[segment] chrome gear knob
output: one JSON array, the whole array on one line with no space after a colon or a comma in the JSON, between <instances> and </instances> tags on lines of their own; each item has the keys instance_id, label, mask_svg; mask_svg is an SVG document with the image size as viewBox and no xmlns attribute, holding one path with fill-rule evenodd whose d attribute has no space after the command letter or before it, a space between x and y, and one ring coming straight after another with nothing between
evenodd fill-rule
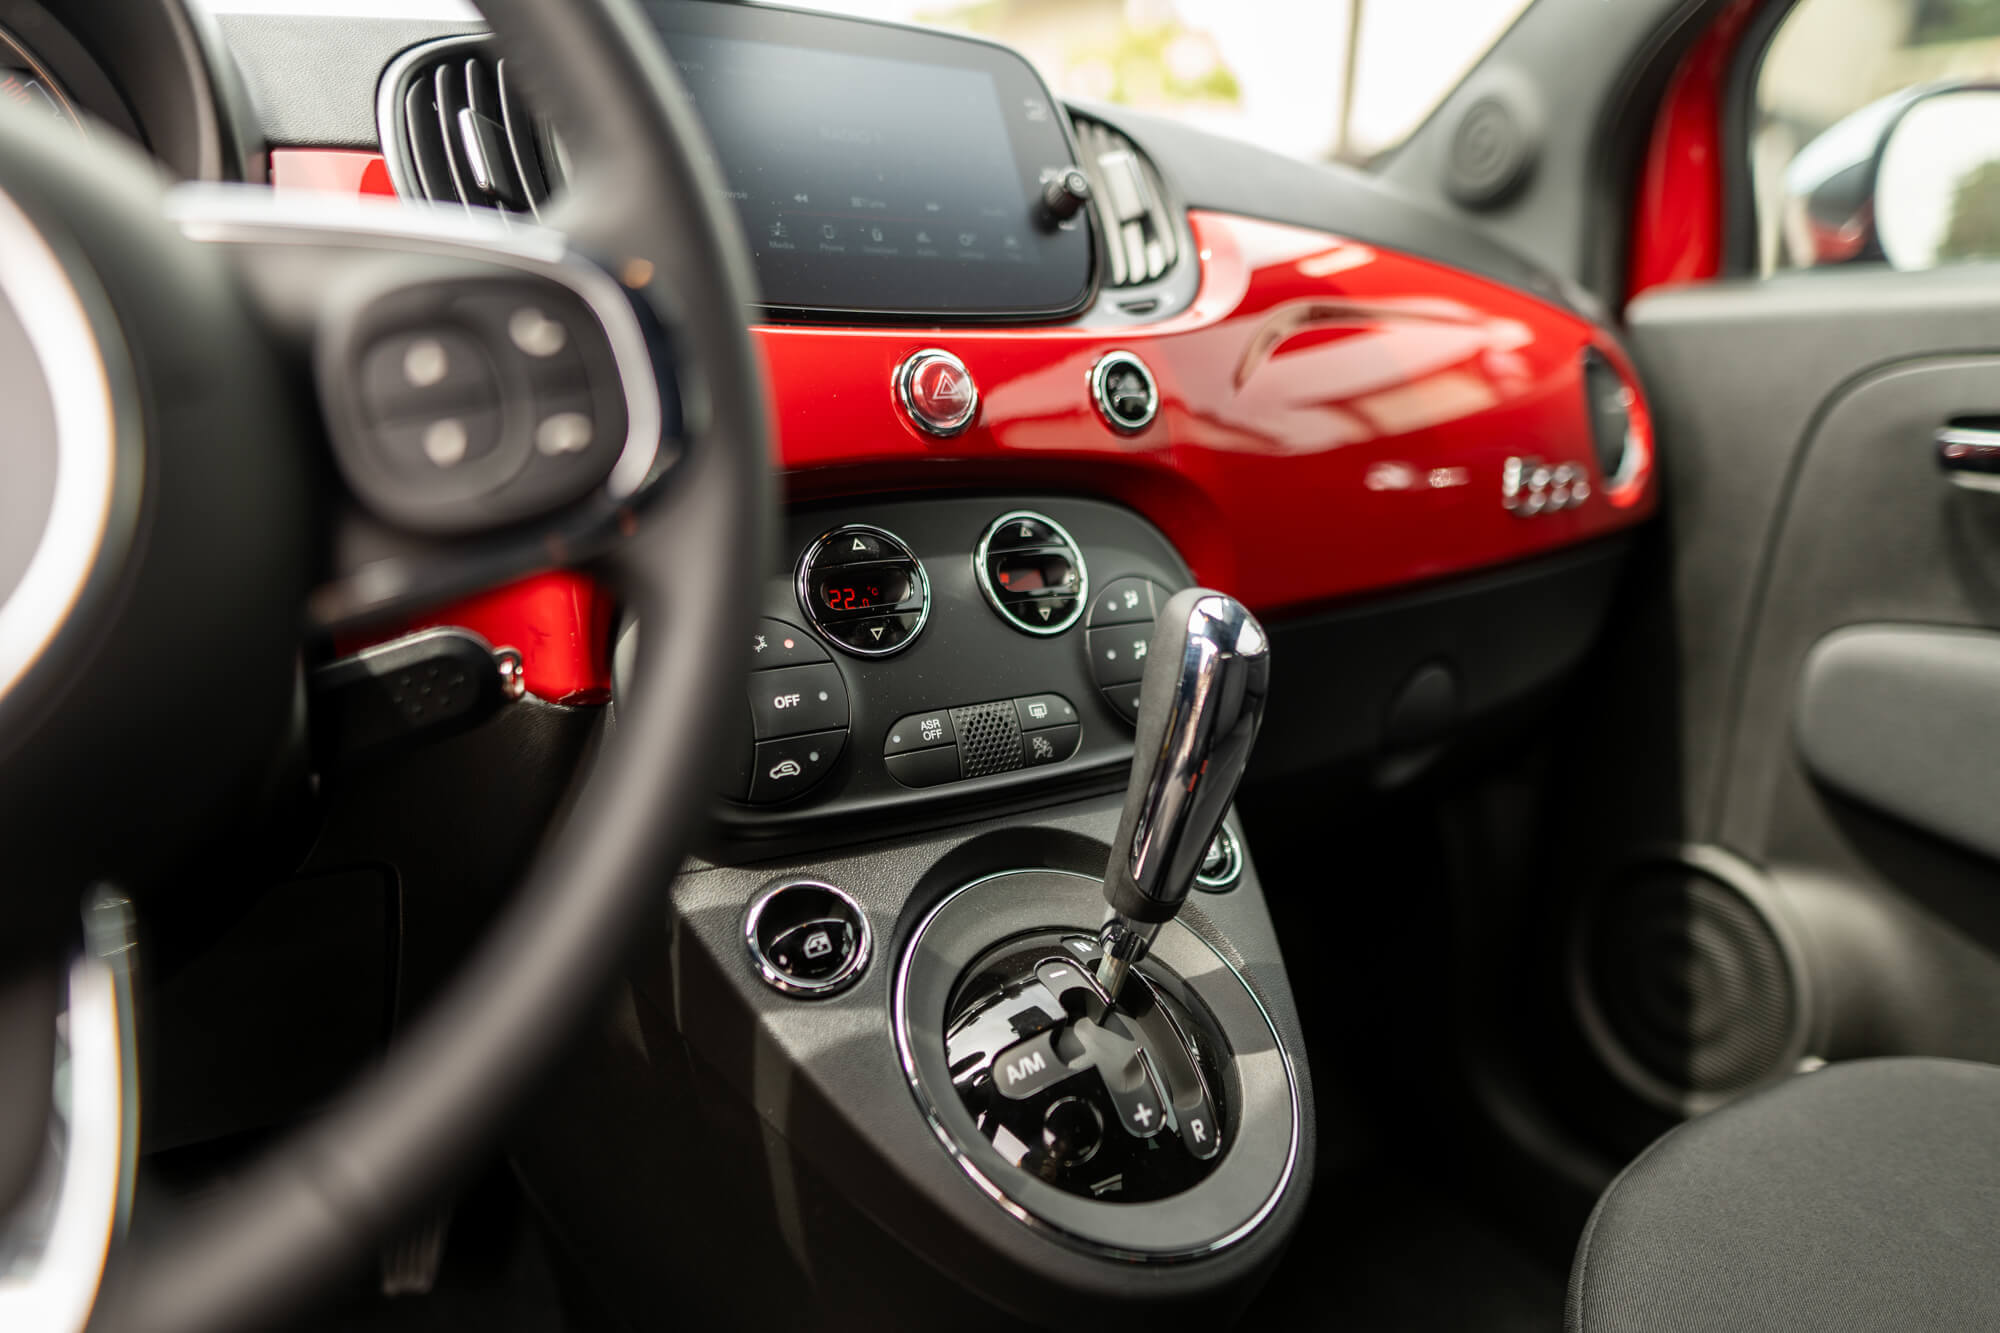
<instances>
[{"instance_id":1,"label":"chrome gear knob","mask_svg":"<svg viewBox=\"0 0 2000 1333\"><path fill-rule=\"evenodd\" d=\"M1159 929L1179 911L1239 784L1259 727L1268 691L1270 662L1267 635L1250 611L1228 595L1198 587L1175 594L1158 615L1141 688L1134 762L1127 797L1103 882L1110 913L1103 929L1099 981L1114 1000L1131 966L1144 957Z\"/></svg>"}]
</instances>

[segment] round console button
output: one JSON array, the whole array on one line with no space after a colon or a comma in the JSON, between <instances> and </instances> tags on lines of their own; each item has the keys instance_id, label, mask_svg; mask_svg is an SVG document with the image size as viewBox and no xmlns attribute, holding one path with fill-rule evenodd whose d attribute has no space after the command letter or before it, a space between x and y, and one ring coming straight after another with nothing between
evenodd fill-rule
<instances>
[{"instance_id":1,"label":"round console button","mask_svg":"<svg viewBox=\"0 0 2000 1333\"><path fill-rule=\"evenodd\" d=\"M895 373L894 381L898 399L914 423L925 432L942 437L954 436L968 427L977 413L979 398L975 383L963 363L955 356L941 349L931 348L917 352L905 360Z\"/></svg>"},{"instance_id":2,"label":"round console button","mask_svg":"<svg viewBox=\"0 0 2000 1333\"><path fill-rule=\"evenodd\" d=\"M1043 1146L1050 1157L1064 1167L1085 1164L1096 1154L1103 1140L1103 1116L1092 1103L1077 1096L1066 1096L1050 1104L1043 1117Z\"/></svg>"},{"instance_id":3,"label":"round console button","mask_svg":"<svg viewBox=\"0 0 2000 1333\"><path fill-rule=\"evenodd\" d=\"M1118 350L1104 354L1090 371L1089 383L1094 403L1106 422L1114 429L1124 433L1137 432L1152 422L1158 410L1159 398L1156 384L1146 364L1130 351Z\"/></svg>"},{"instance_id":4,"label":"round console button","mask_svg":"<svg viewBox=\"0 0 2000 1333\"><path fill-rule=\"evenodd\" d=\"M838 992L858 978L868 962L872 935L865 915L849 894L820 881L794 880L764 889L751 903L744 922L745 942L753 964L764 982L782 993L800 997L820 997Z\"/></svg>"}]
</instances>

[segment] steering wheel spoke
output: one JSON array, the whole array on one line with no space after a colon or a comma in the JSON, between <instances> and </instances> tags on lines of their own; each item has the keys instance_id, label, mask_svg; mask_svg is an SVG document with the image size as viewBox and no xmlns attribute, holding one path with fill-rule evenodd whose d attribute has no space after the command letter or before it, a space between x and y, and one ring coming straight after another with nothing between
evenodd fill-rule
<instances>
[{"instance_id":1,"label":"steering wheel spoke","mask_svg":"<svg viewBox=\"0 0 2000 1333\"><path fill-rule=\"evenodd\" d=\"M542 569L590 560L636 529L637 514L681 455L681 397L665 328L651 303L633 295L653 280L653 270L629 266L622 279L577 252L559 230L492 217L349 200L316 201L309 210L254 190L196 184L172 191L166 210L185 235L224 250L262 315L315 387L336 494L327 516L327 566L308 603L314 627L334 632Z\"/></svg>"},{"instance_id":2,"label":"steering wheel spoke","mask_svg":"<svg viewBox=\"0 0 2000 1333\"><path fill-rule=\"evenodd\" d=\"M9 1031L9 1103L35 1098L34 1115L21 1117L22 1105L9 1105L9 1135L25 1126L35 1139L7 1147L33 1148L24 1178L0 1197L0 1328L80 1330L88 1318L113 1247L123 1233L130 1207L138 1139L136 1067L130 966L133 930L130 906L123 898L99 891L83 910L83 946L59 977L17 976L0 997L11 1008L0 1020ZM41 1059L20 1059L24 1043L34 1045Z\"/></svg>"}]
</instances>

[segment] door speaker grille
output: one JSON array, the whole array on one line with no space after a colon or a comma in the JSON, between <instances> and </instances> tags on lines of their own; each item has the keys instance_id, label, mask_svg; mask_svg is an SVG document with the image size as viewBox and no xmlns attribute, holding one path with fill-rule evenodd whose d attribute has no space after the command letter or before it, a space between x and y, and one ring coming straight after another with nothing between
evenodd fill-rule
<instances>
[{"instance_id":1,"label":"door speaker grille","mask_svg":"<svg viewBox=\"0 0 2000 1333\"><path fill-rule=\"evenodd\" d=\"M1660 862L1635 870L1594 901L1585 914L1577 960L1577 993L1586 1029L1608 1065L1646 1099L1686 1113L1719 1103L1789 1068L1797 1061L1802 1003L1787 948L1767 909L1735 885L1694 866Z\"/></svg>"}]
</instances>

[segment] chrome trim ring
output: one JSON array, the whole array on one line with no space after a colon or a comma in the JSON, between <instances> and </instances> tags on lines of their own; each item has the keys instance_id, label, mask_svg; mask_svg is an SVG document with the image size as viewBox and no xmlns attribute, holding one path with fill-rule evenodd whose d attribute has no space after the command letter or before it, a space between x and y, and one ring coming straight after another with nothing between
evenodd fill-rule
<instances>
[{"instance_id":1,"label":"chrome trim ring","mask_svg":"<svg viewBox=\"0 0 2000 1333\"><path fill-rule=\"evenodd\" d=\"M1240 843L1226 823L1219 826L1214 841L1221 846L1224 858L1223 868L1212 875L1196 872L1195 883L1198 888L1214 892L1223 891L1233 886L1242 875L1243 861Z\"/></svg>"},{"instance_id":2,"label":"chrome trim ring","mask_svg":"<svg viewBox=\"0 0 2000 1333\"><path fill-rule=\"evenodd\" d=\"M1012 626L1028 634L1045 637L1061 634L1076 624L1088 604L1089 580L1087 566L1079 545L1063 526L1044 514L1035 511L1015 510L996 518L985 530L973 554L973 573L980 590L991 607ZM1040 522L1051 528L1067 549L1078 576L1078 587L1074 597L1075 604L1070 614L1059 622L1042 625L1031 624L1017 617L1001 600L991 583L987 565L990 544L995 534L1008 523L1025 520Z\"/></svg>"},{"instance_id":3,"label":"chrome trim ring","mask_svg":"<svg viewBox=\"0 0 2000 1333\"><path fill-rule=\"evenodd\" d=\"M963 362L950 352L934 347L920 350L907 357L894 372L893 382L898 402L908 419L927 434L947 439L962 433L976 417L980 402L977 386ZM919 410L913 398L912 383L917 372L931 362L941 362L956 370L964 380L968 390L968 400L962 411L949 418L936 419Z\"/></svg>"},{"instance_id":4,"label":"chrome trim ring","mask_svg":"<svg viewBox=\"0 0 2000 1333\"><path fill-rule=\"evenodd\" d=\"M112 1246L123 1237L130 1209L139 1140L137 1064L130 965L134 944L132 916L126 900L101 895L84 911L86 950L72 961L68 972L66 1010L58 1021L58 1062L52 1082L50 1128L37 1181L9 1215L0 1213L0 1328L59 1333L81 1333L90 1320Z\"/></svg>"},{"instance_id":5,"label":"chrome trim ring","mask_svg":"<svg viewBox=\"0 0 2000 1333\"><path fill-rule=\"evenodd\" d=\"M765 888L752 901L745 915L744 934L746 948L761 979L775 990L799 998L825 998L845 989L854 983L866 968L871 953L872 934L866 914L852 896L835 886L820 880L790 879ZM794 888L816 889L831 894L846 906L857 923L859 936L854 953L842 967L828 977L816 980L797 979L779 970L764 953L757 934L762 913L779 894Z\"/></svg>"},{"instance_id":6,"label":"chrome trim ring","mask_svg":"<svg viewBox=\"0 0 2000 1333\"><path fill-rule=\"evenodd\" d=\"M812 542L801 555L795 570L795 596L802 613L819 637L836 650L863 658L881 658L894 655L914 644L927 625L931 607L931 589L925 565L902 539L882 528L864 524L844 524L824 533ZM922 601L917 624L906 638L891 647L876 649L863 649L836 638L822 622L809 591L808 581L817 558L837 536L857 533L871 535L891 545L910 561L915 570ZM883 612L882 614L909 614L905 612Z\"/></svg>"},{"instance_id":7,"label":"chrome trim ring","mask_svg":"<svg viewBox=\"0 0 2000 1333\"><path fill-rule=\"evenodd\" d=\"M119 502L120 462L118 429L110 376L88 310L57 253L13 199L0 192L0 299L11 309L37 361L53 415L56 461L54 486L39 538L14 586L0 590L0 698L27 674L57 637L83 598L98 564L127 540L138 506Z\"/></svg>"},{"instance_id":8,"label":"chrome trim ring","mask_svg":"<svg viewBox=\"0 0 2000 1333\"><path fill-rule=\"evenodd\" d=\"M1031 1230L1088 1254L1136 1263L1169 1263L1199 1258L1228 1248L1252 1234L1281 1205L1298 1164L1302 1115L1296 1071L1272 1020L1252 987L1223 955L1183 923L1174 923L1242 987L1246 998L1267 1029L1285 1079L1290 1121L1283 1165L1269 1194L1245 1221L1211 1242L1191 1248L1153 1251L1124 1248L1067 1230L1025 1208L975 1162L954 1138L921 1080L910 1035L909 988L911 966L925 933L950 904L964 894L996 880L1023 874L1056 875L1075 879L1095 890L1100 882L1092 876L1044 868L1020 868L982 876L949 893L926 913L906 943L899 961L892 994L892 1024L899 1062L919 1109L941 1145L982 1194Z\"/></svg>"},{"instance_id":9,"label":"chrome trim ring","mask_svg":"<svg viewBox=\"0 0 2000 1333\"><path fill-rule=\"evenodd\" d=\"M1150 370L1137 355L1127 350L1120 349L1107 352L1092 366L1088 378L1091 397L1102 419L1114 430L1123 434L1137 433L1152 423L1158 413L1159 397L1157 383ZM1146 408L1143 418L1137 421L1127 421L1112 410L1107 381L1111 372L1122 367L1128 367L1137 371L1146 385Z\"/></svg>"}]
</instances>

